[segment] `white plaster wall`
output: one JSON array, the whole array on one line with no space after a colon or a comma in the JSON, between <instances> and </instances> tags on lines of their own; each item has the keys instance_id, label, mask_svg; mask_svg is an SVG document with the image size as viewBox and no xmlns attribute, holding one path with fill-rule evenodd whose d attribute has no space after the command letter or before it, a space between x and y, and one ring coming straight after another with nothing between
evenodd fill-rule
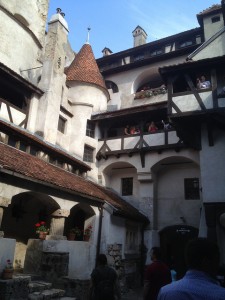
<instances>
[{"instance_id":1,"label":"white plaster wall","mask_svg":"<svg viewBox=\"0 0 225 300\"><path fill-rule=\"evenodd\" d=\"M207 16L204 17L203 22L204 30L205 40L207 40L211 37L222 28L223 28L223 18L222 13L218 13L213 15ZM218 22L212 23L211 18L215 16L220 16L220 21Z\"/></svg>"},{"instance_id":2,"label":"white plaster wall","mask_svg":"<svg viewBox=\"0 0 225 300\"><path fill-rule=\"evenodd\" d=\"M70 88L68 91L68 98L72 103L73 104L83 103L88 104L93 106L93 112L97 112L106 111L107 107L107 100L105 92L99 87L97 86L86 83L69 82ZM86 116L89 118L90 116L91 115Z\"/></svg>"},{"instance_id":3,"label":"white plaster wall","mask_svg":"<svg viewBox=\"0 0 225 300\"><path fill-rule=\"evenodd\" d=\"M145 104L155 103L165 101L167 100L167 94L164 94L144 99L144 100L139 99L134 101L134 94L139 86L148 80L148 76L153 68L156 70L160 67L173 64L176 64L180 62L184 62L186 57L182 55L182 57L170 59L170 60L163 61L163 64L157 63L150 64L142 67L123 72L115 74L110 75L105 77L105 80L109 80L114 82L118 87L120 93L114 93L110 94L111 101L108 104L118 105L119 109L142 105Z\"/></svg>"},{"instance_id":4,"label":"white plaster wall","mask_svg":"<svg viewBox=\"0 0 225 300\"><path fill-rule=\"evenodd\" d=\"M200 151L201 174L202 182L202 193L204 202L224 202L225 192L225 186L224 182L225 176L225 160L223 159L225 151L225 141L224 132L219 130L213 131L214 146L210 147L208 143L207 131L205 127L203 127L202 134L202 151Z\"/></svg>"},{"instance_id":5,"label":"white plaster wall","mask_svg":"<svg viewBox=\"0 0 225 300\"><path fill-rule=\"evenodd\" d=\"M12 116L13 122L14 124L18 125L23 121L24 121L26 116L25 113L22 112L12 107L10 107L10 111ZM6 121L11 122L11 121L8 110L7 105L3 102L1 103L0 112L0 117L6 120Z\"/></svg>"},{"instance_id":6,"label":"white plaster wall","mask_svg":"<svg viewBox=\"0 0 225 300\"><path fill-rule=\"evenodd\" d=\"M44 38L46 21L48 10L49 0L22 0L24 1L16 0L9 0L11 1L0 0L0 5L4 7L7 10L13 15L19 14L20 15L25 19L28 24L29 29L34 33L37 38L41 40Z\"/></svg>"},{"instance_id":7,"label":"white plaster wall","mask_svg":"<svg viewBox=\"0 0 225 300\"><path fill-rule=\"evenodd\" d=\"M14 259L15 245L16 247L16 241L15 239L1 238L0 239L0 274L1 274L7 263L8 258L12 263Z\"/></svg>"},{"instance_id":8,"label":"white plaster wall","mask_svg":"<svg viewBox=\"0 0 225 300\"><path fill-rule=\"evenodd\" d=\"M183 164L179 165L168 166L160 171L157 175L157 197L156 201L157 209L157 217L158 229L160 230L167 226L178 224L182 224L180 217L184 217L186 224L199 228L200 216L200 209L202 205L202 200L185 200L184 195L184 178L189 178L200 177L200 173L199 169L196 165L192 164Z\"/></svg>"},{"instance_id":9,"label":"white plaster wall","mask_svg":"<svg viewBox=\"0 0 225 300\"><path fill-rule=\"evenodd\" d=\"M174 156L179 157L183 157L188 158L192 160L196 163L199 164L199 152L195 150L189 149L183 149L178 153L173 150L169 150L163 151L160 155L156 152L146 153L145 158L145 167L142 167L139 153L135 154L131 157L124 155L119 158L114 157L110 157L106 160L103 159L99 161L99 174L103 174L103 172L115 164L119 167L121 163L128 163L135 167L136 168L138 173L141 172L150 172L151 168L160 161L167 158L173 158ZM122 164L121 169L123 166Z\"/></svg>"},{"instance_id":10,"label":"white plaster wall","mask_svg":"<svg viewBox=\"0 0 225 300\"><path fill-rule=\"evenodd\" d=\"M195 55L193 57L194 60L197 60L210 58L214 57L223 56L225 53L225 32L223 32L214 40L208 45Z\"/></svg>"},{"instance_id":11,"label":"white plaster wall","mask_svg":"<svg viewBox=\"0 0 225 300\"><path fill-rule=\"evenodd\" d=\"M27 129L31 131L31 132L35 132L35 125L37 117L38 108L39 104L39 97L34 94L33 95L30 100L29 112L28 116Z\"/></svg>"},{"instance_id":12,"label":"white plaster wall","mask_svg":"<svg viewBox=\"0 0 225 300\"><path fill-rule=\"evenodd\" d=\"M182 112L194 111L198 110L202 110L196 98L193 94L189 95L179 96L173 97L173 101ZM208 92L202 92L199 94L207 110L213 108L213 104L212 93L211 91L206 91ZM173 109L172 112L175 113L177 112Z\"/></svg>"},{"instance_id":13,"label":"white plaster wall","mask_svg":"<svg viewBox=\"0 0 225 300\"><path fill-rule=\"evenodd\" d=\"M0 10L0 42L1 62L8 66L11 69L20 74L20 70L23 70L40 66L40 64L37 60L40 50L41 50L31 35L26 31L25 31L23 27L19 26L17 22L16 22L6 14ZM10 35L10 39L8 38Z\"/></svg>"},{"instance_id":14,"label":"white plaster wall","mask_svg":"<svg viewBox=\"0 0 225 300\"><path fill-rule=\"evenodd\" d=\"M48 252L69 252L69 270L68 274L69 278L74 278L82 280L90 279L90 275L95 265L95 247L91 243L79 241L56 240L44 240L43 243L43 251Z\"/></svg>"}]
</instances>

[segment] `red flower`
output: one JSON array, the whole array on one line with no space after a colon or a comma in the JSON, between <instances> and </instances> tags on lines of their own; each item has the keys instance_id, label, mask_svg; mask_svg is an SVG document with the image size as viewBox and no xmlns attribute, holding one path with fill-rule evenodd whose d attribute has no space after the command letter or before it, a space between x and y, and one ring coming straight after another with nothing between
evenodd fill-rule
<instances>
[{"instance_id":1,"label":"red flower","mask_svg":"<svg viewBox=\"0 0 225 300\"><path fill-rule=\"evenodd\" d=\"M41 221L40 224L43 225L46 223L43 221Z\"/></svg>"},{"instance_id":2,"label":"red flower","mask_svg":"<svg viewBox=\"0 0 225 300\"><path fill-rule=\"evenodd\" d=\"M40 223L35 224L36 227L40 227L41 226Z\"/></svg>"}]
</instances>

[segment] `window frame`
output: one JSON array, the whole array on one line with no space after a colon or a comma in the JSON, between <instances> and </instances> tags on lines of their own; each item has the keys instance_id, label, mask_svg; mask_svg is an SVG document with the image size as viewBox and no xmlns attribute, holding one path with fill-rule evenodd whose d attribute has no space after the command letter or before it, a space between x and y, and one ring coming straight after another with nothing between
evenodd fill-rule
<instances>
[{"instance_id":1,"label":"window frame","mask_svg":"<svg viewBox=\"0 0 225 300\"><path fill-rule=\"evenodd\" d=\"M195 177L191 178L184 178L184 196L185 200L200 200L200 185L199 178ZM197 186L196 187L193 185L197 184Z\"/></svg>"},{"instance_id":2,"label":"window frame","mask_svg":"<svg viewBox=\"0 0 225 300\"><path fill-rule=\"evenodd\" d=\"M83 157L83 161L91 163L95 162L94 161L94 150L95 150L94 148L90 146L85 144L84 146ZM88 152L89 150L89 154Z\"/></svg>"},{"instance_id":3,"label":"window frame","mask_svg":"<svg viewBox=\"0 0 225 300\"><path fill-rule=\"evenodd\" d=\"M95 123L90 121L91 120L87 120L86 127L86 136L88 136L92 138L95 138Z\"/></svg>"},{"instance_id":4,"label":"window frame","mask_svg":"<svg viewBox=\"0 0 225 300\"><path fill-rule=\"evenodd\" d=\"M66 130L67 123L67 119L60 115L59 116L57 130L63 134L65 134ZM60 123L61 122L63 123Z\"/></svg>"},{"instance_id":5,"label":"window frame","mask_svg":"<svg viewBox=\"0 0 225 300\"><path fill-rule=\"evenodd\" d=\"M121 195L124 196L132 196L133 194L133 177L124 177L122 178L121 179Z\"/></svg>"}]
</instances>

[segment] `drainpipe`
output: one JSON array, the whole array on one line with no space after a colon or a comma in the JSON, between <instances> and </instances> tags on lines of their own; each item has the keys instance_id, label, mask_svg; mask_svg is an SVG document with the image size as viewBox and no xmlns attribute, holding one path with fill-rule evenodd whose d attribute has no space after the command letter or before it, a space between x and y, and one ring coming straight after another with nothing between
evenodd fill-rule
<instances>
[{"instance_id":1,"label":"drainpipe","mask_svg":"<svg viewBox=\"0 0 225 300\"><path fill-rule=\"evenodd\" d=\"M102 204L99 208L98 206L99 212L99 225L98 230L97 245L96 256L96 260L95 264L97 267L97 259L100 253L100 246L101 240L102 226L103 210L103 206Z\"/></svg>"}]
</instances>

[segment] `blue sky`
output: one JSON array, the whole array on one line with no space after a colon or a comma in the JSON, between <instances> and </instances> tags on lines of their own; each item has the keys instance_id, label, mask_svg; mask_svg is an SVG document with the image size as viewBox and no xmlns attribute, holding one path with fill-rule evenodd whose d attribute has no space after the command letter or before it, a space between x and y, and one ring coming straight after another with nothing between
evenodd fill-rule
<instances>
[{"instance_id":1,"label":"blue sky","mask_svg":"<svg viewBox=\"0 0 225 300\"><path fill-rule=\"evenodd\" d=\"M71 0L50 0L48 21L55 12L57 7L61 8L65 14L65 18L69 27L69 40L74 51L78 52L87 39L87 28L91 26L90 37L90 42L96 59L102 56L102 50L106 47L110 48L114 53L128 49L133 47L133 39L132 32L138 24L145 30L148 35L147 43L149 42L187 30L200 26L195 15L214 4L220 4L221 0L104 0L85 0L81 1Z\"/></svg>"}]
</instances>

